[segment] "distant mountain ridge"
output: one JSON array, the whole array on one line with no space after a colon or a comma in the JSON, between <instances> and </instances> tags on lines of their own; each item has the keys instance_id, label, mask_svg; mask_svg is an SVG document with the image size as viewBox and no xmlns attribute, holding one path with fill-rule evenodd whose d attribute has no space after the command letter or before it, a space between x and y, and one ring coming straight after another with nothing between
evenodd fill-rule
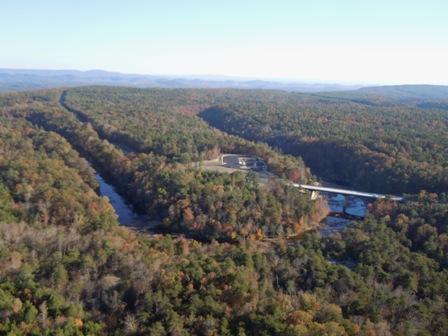
<instances>
[{"instance_id":1,"label":"distant mountain ridge","mask_svg":"<svg viewBox=\"0 0 448 336\"><path fill-rule=\"evenodd\" d=\"M404 97L410 99L414 98L417 99L448 99L448 86L438 85L396 85L392 86L370 87L361 88L357 91L370 95L377 95L393 97Z\"/></svg>"},{"instance_id":2,"label":"distant mountain ridge","mask_svg":"<svg viewBox=\"0 0 448 336\"><path fill-rule=\"evenodd\" d=\"M26 69L0 69L0 74L21 75L25 75L46 76L50 77L63 76L86 77L86 78L91 77L114 76L115 75L124 75L117 72L111 72L100 70L90 70L86 71L74 70L48 70Z\"/></svg>"},{"instance_id":3,"label":"distant mountain ridge","mask_svg":"<svg viewBox=\"0 0 448 336\"><path fill-rule=\"evenodd\" d=\"M390 85L388 86L379 86L365 87L354 90L340 91L315 92L310 94L324 99L350 101L357 103L374 106L393 106L399 104L404 104L410 106L416 106L426 108L435 108L448 110L448 86L440 85Z\"/></svg>"},{"instance_id":4,"label":"distant mountain ridge","mask_svg":"<svg viewBox=\"0 0 448 336\"><path fill-rule=\"evenodd\" d=\"M22 69L0 69L0 91L13 91L74 86L97 85L126 86L144 88L152 88L156 87L165 88L226 88L249 89L281 90L292 92L310 92L354 90L363 87L360 85L349 85L322 83L289 82L266 80L215 75L198 75L176 76L129 74L99 70L82 71L76 70L44 70Z\"/></svg>"},{"instance_id":5,"label":"distant mountain ridge","mask_svg":"<svg viewBox=\"0 0 448 336\"><path fill-rule=\"evenodd\" d=\"M80 71L76 70L47 70L25 69L0 69L0 92L66 87L99 85L112 86L122 86L144 88L223 88L246 89L278 90L290 92L297 92L312 93L327 98L350 100L361 102L366 99L371 103L369 97L380 97L395 101L432 100L448 100L448 86L438 85L397 85L375 86L350 85L323 83L292 82L226 76L220 75L188 75L182 76L129 74L99 70Z\"/></svg>"}]
</instances>

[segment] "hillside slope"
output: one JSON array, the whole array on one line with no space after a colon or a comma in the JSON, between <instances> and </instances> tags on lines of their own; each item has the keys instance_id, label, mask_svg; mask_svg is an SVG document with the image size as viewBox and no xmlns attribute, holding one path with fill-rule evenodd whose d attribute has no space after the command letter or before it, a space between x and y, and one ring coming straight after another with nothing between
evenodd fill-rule
<instances>
[{"instance_id":1,"label":"hillside slope","mask_svg":"<svg viewBox=\"0 0 448 336\"><path fill-rule=\"evenodd\" d=\"M8 335L238 335L428 335L444 335L448 325L448 206L437 202L437 195L421 192L417 202L402 205L386 200L369 205L370 216L361 222L354 223L339 234L323 238L309 232L300 243L289 243L287 237L310 227L322 213L319 204L275 178L264 188L259 188L255 174L205 172L195 165L198 158L219 155L221 146L233 151L250 152L263 157L280 174L305 181L313 178L299 158L280 154L264 144L251 142L222 132L210 126L196 115L218 104L237 103L250 108L270 108L289 100L314 101L314 97L275 92L227 90L147 90L124 88L91 87L0 94L0 333ZM121 193L152 216L160 216L165 225L165 234L143 236L118 225L113 208L108 199L95 194L98 187L93 170L83 157L107 174Z\"/></svg>"}]
</instances>

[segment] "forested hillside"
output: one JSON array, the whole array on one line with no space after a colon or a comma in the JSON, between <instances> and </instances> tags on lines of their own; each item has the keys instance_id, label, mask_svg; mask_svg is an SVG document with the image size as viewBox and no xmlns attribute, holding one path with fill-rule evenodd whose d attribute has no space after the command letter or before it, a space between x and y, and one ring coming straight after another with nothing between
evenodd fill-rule
<instances>
[{"instance_id":1,"label":"forested hillside","mask_svg":"<svg viewBox=\"0 0 448 336\"><path fill-rule=\"evenodd\" d=\"M92 87L0 94L0 334L13 335L447 335L448 325L448 206L440 202L446 177L446 111L408 106L380 107L302 94L262 91L216 90L175 90ZM200 160L218 157L223 151L257 155L265 160L273 173L303 184L315 180L300 157L281 154L265 144L247 140L261 138L289 153L304 148L303 157L311 156L311 143L317 156L324 144L342 143L331 156L319 156L327 166L327 175L342 177L334 164L337 154L351 174L357 184L356 150L362 149L373 176L401 176L398 167L418 167L413 176L422 176L417 184L403 184L403 191L424 187L412 203L399 204L385 200L370 205L367 219L353 224L339 234L322 238L314 233L305 234L301 243L290 243L287 237L314 228L326 213L320 201L314 201L280 179L272 178L261 186L256 174L237 172L230 174L201 170ZM102 172L126 198L146 214L163 222L162 234L147 236L119 225L109 199L98 196L94 170ZM383 148L379 157L398 161L378 173L372 168L383 166L373 149ZM380 126L384 129L381 147L368 138ZM220 128L249 139L238 137L212 127L197 115ZM393 186L378 179L373 189ZM424 175L427 166L440 170L438 174ZM280 138L281 124L291 130ZM394 153L392 143L403 136ZM341 128L323 127L335 124Z\"/></svg>"},{"instance_id":2,"label":"forested hillside","mask_svg":"<svg viewBox=\"0 0 448 336\"><path fill-rule=\"evenodd\" d=\"M358 186L367 190L386 193L417 193L422 190L445 194L448 188L448 114L445 107L448 101L448 89L444 87L428 87L404 87L361 89L357 91L338 93L325 93L309 95L274 93L260 95L258 99L243 103L238 100L214 106L202 112L201 116L212 125L224 131L253 140L264 141L280 149L285 153L300 155L316 174L325 179Z\"/></svg>"}]
</instances>

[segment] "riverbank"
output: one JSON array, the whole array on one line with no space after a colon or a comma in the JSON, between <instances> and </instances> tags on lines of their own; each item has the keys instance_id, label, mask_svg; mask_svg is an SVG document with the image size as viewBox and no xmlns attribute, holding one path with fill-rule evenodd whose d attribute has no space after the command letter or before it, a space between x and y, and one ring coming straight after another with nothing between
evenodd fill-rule
<instances>
[{"instance_id":1,"label":"riverbank","mask_svg":"<svg viewBox=\"0 0 448 336\"><path fill-rule=\"evenodd\" d=\"M150 219L149 216L143 214L139 214L138 211L121 196L117 192L113 186L105 181L103 177L96 171L95 176L99 184L99 194L108 198L115 211L118 216L118 220L121 225L129 228L141 233L152 234L157 234L161 230L157 229L163 224L161 221Z\"/></svg>"}]
</instances>

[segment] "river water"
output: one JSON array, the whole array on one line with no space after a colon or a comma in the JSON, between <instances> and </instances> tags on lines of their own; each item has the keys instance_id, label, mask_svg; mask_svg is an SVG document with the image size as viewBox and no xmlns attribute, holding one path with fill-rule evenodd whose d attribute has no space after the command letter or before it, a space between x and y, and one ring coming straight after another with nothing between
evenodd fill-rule
<instances>
[{"instance_id":1,"label":"river water","mask_svg":"<svg viewBox=\"0 0 448 336\"><path fill-rule=\"evenodd\" d=\"M116 213L118 216L118 220L121 225L135 229L135 230L151 234L157 233L156 232L157 227L163 224L159 221L151 220L148 216L140 214L134 209L132 205L125 201L123 197L118 194L114 187L105 181L101 175L97 172L95 175L99 183L100 187L100 196L104 196L108 197L110 202L114 208Z\"/></svg>"},{"instance_id":2,"label":"river water","mask_svg":"<svg viewBox=\"0 0 448 336\"><path fill-rule=\"evenodd\" d=\"M119 195L113 186L105 181L98 171L95 175L100 185L100 195L108 197L118 216L118 220L121 225L129 227L145 233L153 234L157 232L157 227L163 224L159 221L151 220L148 216L140 214L132 205L125 201L123 197ZM345 204L347 214L359 216L365 216L366 210L366 206L369 202L367 199L354 196L346 196L338 194L328 193L321 193L326 199L331 212L342 212ZM318 230L321 236L326 236L343 230L352 220L337 217L327 216L325 222Z\"/></svg>"},{"instance_id":3,"label":"river water","mask_svg":"<svg viewBox=\"0 0 448 336\"><path fill-rule=\"evenodd\" d=\"M345 204L347 213L352 215L364 217L366 214L366 206L370 201L364 198L353 196L346 196L339 194L326 193L322 193L326 198L331 212L342 212ZM337 217L327 216L326 222L319 230L321 236L326 236L343 230L352 220Z\"/></svg>"}]
</instances>

